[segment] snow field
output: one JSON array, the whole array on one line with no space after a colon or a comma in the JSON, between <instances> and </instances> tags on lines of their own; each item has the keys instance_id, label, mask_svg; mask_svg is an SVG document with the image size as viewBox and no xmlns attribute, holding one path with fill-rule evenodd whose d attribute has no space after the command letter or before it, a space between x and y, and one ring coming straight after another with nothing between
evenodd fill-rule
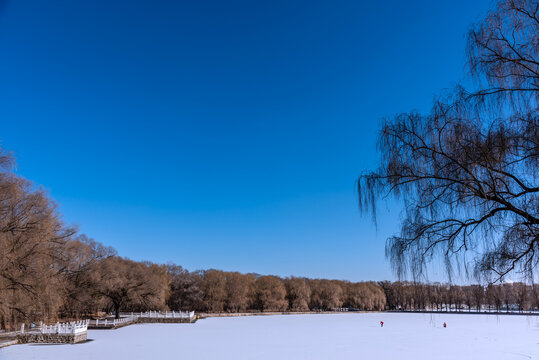
<instances>
[{"instance_id":1,"label":"snow field","mask_svg":"<svg viewBox=\"0 0 539 360\"><path fill-rule=\"evenodd\" d=\"M203 319L193 324L153 324L133 325L115 330L89 331L87 343L74 345L18 345L0 349L0 360L65 360L114 359L119 358L132 360L143 359L161 360L168 359L392 359L406 360L441 359L486 359L490 360L539 359L539 318L534 316L395 313L344 313L340 314L257 316ZM382 329L379 324L381 320L385 322ZM448 327L444 329L442 325L445 320Z\"/></svg>"}]
</instances>

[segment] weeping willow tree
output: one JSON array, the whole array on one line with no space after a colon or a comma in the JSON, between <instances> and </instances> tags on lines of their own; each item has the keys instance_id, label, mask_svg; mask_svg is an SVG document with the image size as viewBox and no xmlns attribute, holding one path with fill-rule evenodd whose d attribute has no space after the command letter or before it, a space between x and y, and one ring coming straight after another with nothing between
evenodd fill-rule
<instances>
[{"instance_id":1,"label":"weeping willow tree","mask_svg":"<svg viewBox=\"0 0 539 360\"><path fill-rule=\"evenodd\" d=\"M378 145L381 160L377 170L361 175L358 181L360 210L371 212L376 222L376 200L389 196L400 198L405 206L400 232L387 240L386 254L398 276L413 275L415 279L423 277L431 262L444 261L449 277L457 271L484 277L489 281L499 280L508 274L531 275L539 259L539 199L538 195L539 107L539 2L530 0L500 0L481 22L472 27L468 34L467 53L471 90L458 86L450 94L439 97L428 114L404 113L384 121L380 131Z\"/></svg>"}]
</instances>

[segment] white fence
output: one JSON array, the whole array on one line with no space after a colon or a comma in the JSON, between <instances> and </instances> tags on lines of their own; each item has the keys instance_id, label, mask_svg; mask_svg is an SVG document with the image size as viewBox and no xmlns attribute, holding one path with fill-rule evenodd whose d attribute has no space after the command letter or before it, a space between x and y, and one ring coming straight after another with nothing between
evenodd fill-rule
<instances>
[{"instance_id":1,"label":"white fence","mask_svg":"<svg viewBox=\"0 0 539 360\"><path fill-rule=\"evenodd\" d=\"M95 322L95 326L109 326L113 327L117 325L128 323L134 321L139 317L137 316L127 315L129 316L124 316L119 319L115 319L109 320L105 318L106 319L96 319Z\"/></svg>"},{"instance_id":2,"label":"white fence","mask_svg":"<svg viewBox=\"0 0 539 360\"><path fill-rule=\"evenodd\" d=\"M40 329L42 334L53 334L72 335L86 332L88 328L89 320L84 320L80 321L65 323L57 323L54 325L47 325L41 324Z\"/></svg>"},{"instance_id":3,"label":"white fence","mask_svg":"<svg viewBox=\"0 0 539 360\"><path fill-rule=\"evenodd\" d=\"M149 318L172 319L186 319L193 320L195 316L195 311L188 312L166 311L167 312L153 311L144 312L120 313L120 319L109 319L105 318L101 319L91 320L90 325L100 328L108 327L112 328L122 324L127 324L136 321L140 318Z\"/></svg>"},{"instance_id":4,"label":"white fence","mask_svg":"<svg viewBox=\"0 0 539 360\"><path fill-rule=\"evenodd\" d=\"M195 315L194 311L188 312L182 312L168 311L164 312L154 311L150 311L146 312L136 313L136 316L144 318L186 318L190 319L194 317Z\"/></svg>"}]
</instances>

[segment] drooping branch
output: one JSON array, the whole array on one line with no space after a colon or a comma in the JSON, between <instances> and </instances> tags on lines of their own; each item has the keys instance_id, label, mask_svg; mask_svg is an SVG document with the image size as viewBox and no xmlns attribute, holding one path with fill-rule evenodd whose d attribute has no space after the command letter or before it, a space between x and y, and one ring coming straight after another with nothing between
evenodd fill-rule
<instances>
[{"instance_id":1,"label":"drooping branch","mask_svg":"<svg viewBox=\"0 0 539 360\"><path fill-rule=\"evenodd\" d=\"M386 121L382 127L378 144L381 160L379 168L360 177L358 183L359 203L361 211L371 211L376 222L376 203L379 198L395 197L403 200L405 214L400 233L387 240L386 255L399 275L410 271L415 278L421 275L430 260L441 256L449 272L473 249L473 264L476 271L485 274L493 273L499 278L514 270L531 272L538 261L535 255L539 245L539 185L537 181L537 169L539 165L539 6L538 0L499 0L495 8L479 23L473 26L468 35L468 75L476 81L477 87L471 90L458 86L452 95L437 99L430 114L406 113Z\"/></svg>"}]
</instances>

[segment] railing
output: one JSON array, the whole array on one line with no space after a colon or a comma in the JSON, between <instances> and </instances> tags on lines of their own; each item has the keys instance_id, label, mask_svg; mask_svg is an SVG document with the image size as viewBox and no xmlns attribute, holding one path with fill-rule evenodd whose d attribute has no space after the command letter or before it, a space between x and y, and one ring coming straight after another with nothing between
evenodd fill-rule
<instances>
[{"instance_id":1,"label":"railing","mask_svg":"<svg viewBox=\"0 0 539 360\"><path fill-rule=\"evenodd\" d=\"M117 325L125 324L136 321L141 318L149 318L172 319L187 319L192 320L195 316L195 311L187 312L167 311L163 312L157 311L146 311L148 312L128 313L120 313L120 319L107 319L109 318L91 320L89 325L101 328L114 327L119 326Z\"/></svg>"},{"instance_id":2,"label":"railing","mask_svg":"<svg viewBox=\"0 0 539 360\"><path fill-rule=\"evenodd\" d=\"M42 334L51 334L72 335L86 332L88 329L88 325L99 327L115 327L119 325L126 324L136 321L140 318L180 319L188 319L192 320L195 316L195 311L187 312L167 311L163 312L157 311L148 311L146 312L124 314L120 314L120 319L108 319L84 320L66 323L57 323L54 325L46 325L41 322L39 329ZM22 324L20 333L24 333L24 324Z\"/></svg>"},{"instance_id":3,"label":"railing","mask_svg":"<svg viewBox=\"0 0 539 360\"><path fill-rule=\"evenodd\" d=\"M57 323L54 325L47 325L41 324L40 329L41 333L46 334L59 334L66 335L77 334L86 332L88 328L89 320L83 320L79 321L66 323Z\"/></svg>"},{"instance_id":4,"label":"railing","mask_svg":"<svg viewBox=\"0 0 539 360\"><path fill-rule=\"evenodd\" d=\"M105 318L106 319L96 319L95 322L95 326L105 326L105 327L109 326L113 327L121 324L125 324L134 321L139 317L137 316L127 315L129 316L125 316L118 319L114 319L110 320Z\"/></svg>"},{"instance_id":5,"label":"railing","mask_svg":"<svg viewBox=\"0 0 539 360\"><path fill-rule=\"evenodd\" d=\"M195 315L194 311L188 312L182 312L168 311L164 312L154 311L147 311L149 312L145 312L137 313L136 316L143 318L186 318L190 319L194 317Z\"/></svg>"}]
</instances>

